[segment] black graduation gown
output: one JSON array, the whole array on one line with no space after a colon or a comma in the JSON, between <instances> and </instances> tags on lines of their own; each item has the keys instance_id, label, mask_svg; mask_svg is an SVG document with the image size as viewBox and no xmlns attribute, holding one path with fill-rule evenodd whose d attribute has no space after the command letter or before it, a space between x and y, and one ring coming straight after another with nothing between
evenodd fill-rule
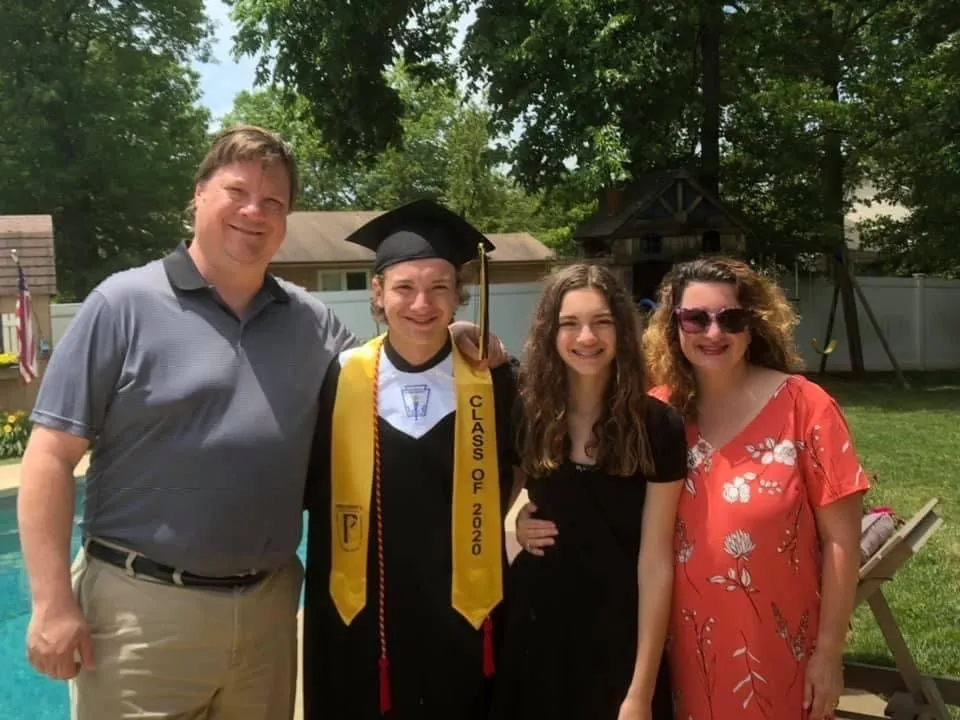
<instances>
[{"instance_id":1,"label":"black graduation gown","mask_svg":"<svg viewBox=\"0 0 960 720\"><path fill-rule=\"evenodd\" d=\"M537 507L536 517L553 521L558 529L555 545L546 549L543 558L520 551L509 572L506 591L507 629L490 720L615 720L632 678L636 652L638 587L637 566L647 482L682 480L686 472L686 445L681 418L658 399L650 399L647 412L647 428L655 457L656 477L617 477L568 461L549 476L526 481L530 499ZM666 663L662 663L654 705L654 720L672 719L672 702Z\"/></svg>"},{"instance_id":2,"label":"black graduation gown","mask_svg":"<svg viewBox=\"0 0 960 720\"><path fill-rule=\"evenodd\" d=\"M380 430L385 571L385 619L392 707L387 720L479 720L487 715L493 679L486 679L483 670L483 630L476 630L451 607L451 520L455 414L453 410L417 440L382 419L385 398L381 396ZM371 522L368 558L366 605L349 626L344 625L329 595L330 548L329 471L330 426L340 367L335 360L324 382L306 503L309 509L304 610L303 671L304 720L373 720L379 717L379 642L377 616L378 579L373 518ZM500 474L501 514L497 529L501 531L512 485L514 450L511 411L516 395L513 362L492 370ZM386 356L381 362L381 376L392 367L405 372L423 373L451 356L449 346L424 366L410 367L385 342ZM495 660L502 634L502 605L492 613ZM449 381L447 403L455 409L453 381ZM441 402L436 396L430 396L430 404ZM504 576L508 564L503 553Z\"/></svg>"}]
</instances>

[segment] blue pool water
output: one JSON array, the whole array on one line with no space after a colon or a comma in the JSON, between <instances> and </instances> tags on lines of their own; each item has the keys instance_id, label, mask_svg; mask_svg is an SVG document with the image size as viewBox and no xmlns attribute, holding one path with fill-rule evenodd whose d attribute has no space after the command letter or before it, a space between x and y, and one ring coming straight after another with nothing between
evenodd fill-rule
<instances>
[{"instance_id":1,"label":"blue pool water","mask_svg":"<svg viewBox=\"0 0 960 720\"><path fill-rule=\"evenodd\" d=\"M15 509L16 496L0 497L0 720L12 720L26 718L33 720L65 720L69 717L67 687L65 682L49 680L35 672L25 658L25 635L30 613L30 596L20 548ZM79 550L79 537L75 521L71 557ZM76 508L81 508L82 495L78 492ZM302 541L299 552L302 560L305 548Z\"/></svg>"}]
</instances>

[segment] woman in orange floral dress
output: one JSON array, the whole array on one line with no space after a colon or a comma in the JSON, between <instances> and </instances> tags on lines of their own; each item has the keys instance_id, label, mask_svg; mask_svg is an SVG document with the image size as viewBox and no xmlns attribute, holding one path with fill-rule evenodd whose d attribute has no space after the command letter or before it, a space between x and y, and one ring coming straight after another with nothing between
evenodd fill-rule
<instances>
[{"instance_id":1,"label":"woman in orange floral dress","mask_svg":"<svg viewBox=\"0 0 960 720\"><path fill-rule=\"evenodd\" d=\"M792 340L797 317L777 286L741 262L709 257L680 265L664 280L657 309L645 334L645 353L658 386L651 393L671 403L686 419L689 452L688 475L678 511L676 534L677 565L671 614L669 651L677 720L818 720L832 717L843 686L842 654L858 578L862 495L869 487L839 406L820 386L790 371L799 363ZM525 546L529 533L545 537L557 532L522 513L517 537ZM640 720L646 716L627 694L619 719Z\"/></svg>"},{"instance_id":2,"label":"woman in orange floral dress","mask_svg":"<svg viewBox=\"0 0 960 720\"><path fill-rule=\"evenodd\" d=\"M685 720L724 720L728 718L817 719L832 716L842 688L842 652L858 579L862 495L869 488L839 406L820 386L790 371L799 363L792 340L797 317L777 286L742 263L710 257L681 265L664 281L656 311L645 336L645 351L655 377L663 384L652 393L668 401L686 416L689 452L688 477L678 513L677 558L670 636L677 718Z\"/></svg>"}]
</instances>

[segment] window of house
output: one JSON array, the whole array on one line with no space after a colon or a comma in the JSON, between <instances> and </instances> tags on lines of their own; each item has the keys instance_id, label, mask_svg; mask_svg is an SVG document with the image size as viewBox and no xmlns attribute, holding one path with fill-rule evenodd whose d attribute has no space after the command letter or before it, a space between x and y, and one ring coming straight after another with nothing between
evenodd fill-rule
<instances>
[{"instance_id":1,"label":"window of house","mask_svg":"<svg viewBox=\"0 0 960 720\"><path fill-rule=\"evenodd\" d=\"M365 271L320 271L318 277L318 289L322 292L335 292L347 290L366 290L369 286L369 273Z\"/></svg>"},{"instance_id":2,"label":"window of house","mask_svg":"<svg viewBox=\"0 0 960 720\"><path fill-rule=\"evenodd\" d=\"M345 272L345 284L347 290L366 290L368 287L368 274L364 271Z\"/></svg>"},{"instance_id":3,"label":"window of house","mask_svg":"<svg viewBox=\"0 0 960 720\"><path fill-rule=\"evenodd\" d=\"M708 230L703 233L701 238L702 248L702 252L707 253L717 253L721 251L721 237L719 232L715 230Z\"/></svg>"},{"instance_id":4,"label":"window of house","mask_svg":"<svg viewBox=\"0 0 960 720\"><path fill-rule=\"evenodd\" d=\"M343 290L343 275L339 272L325 272L323 271L319 273L318 284L318 289L325 292L334 291L339 291Z\"/></svg>"},{"instance_id":5,"label":"window of house","mask_svg":"<svg viewBox=\"0 0 960 720\"><path fill-rule=\"evenodd\" d=\"M342 274L339 272L326 272L322 271L318 273L318 290L323 292L338 291L342 290Z\"/></svg>"},{"instance_id":6,"label":"window of house","mask_svg":"<svg viewBox=\"0 0 960 720\"><path fill-rule=\"evenodd\" d=\"M17 317L15 313L3 313L0 317L0 352L16 352L18 347L17 332Z\"/></svg>"},{"instance_id":7,"label":"window of house","mask_svg":"<svg viewBox=\"0 0 960 720\"><path fill-rule=\"evenodd\" d=\"M652 233L647 233L642 236L643 246L643 252L646 254L661 254L663 251L663 238L660 234Z\"/></svg>"}]
</instances>

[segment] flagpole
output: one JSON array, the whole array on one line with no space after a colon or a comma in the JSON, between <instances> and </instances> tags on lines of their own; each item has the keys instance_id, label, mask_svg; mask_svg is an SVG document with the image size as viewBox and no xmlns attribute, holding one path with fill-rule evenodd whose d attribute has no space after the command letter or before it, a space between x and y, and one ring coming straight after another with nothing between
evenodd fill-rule
<instances>
[{"instance_id":1,"label":"flagpole","mask_svg":"<svg viewBox=\"0 0 960 720\"><path fill-rule=\"evenodd\" d=\"M18 274L17 313L18 323L17 327L18 333L18 351L20 346L19 337L20 328L19 313L20 292L19 287L19 276L22 271L16 249L11 248L10 253L14 264ZM20 378L20 382L25 385L27 382L19 366L22 361L20 355L22 354L18 352L18 373Z\"/></svg>"},{"instance_id":2,"label":"flagpole","mask_svg":"<svg viewBox=\"0 0 960 720\"><path fill-rule=\"evenodd\" d=\"M20 263L16 249L11 248L10 253L17 271L18 279L17 307L18 331L18 363L20 370L20 377L24 384L28 384L37 378L38 373L36 348L37 344L37 339L34 333L34 325L35 319L26 278Z\"/></svg>"}]
</instances>

